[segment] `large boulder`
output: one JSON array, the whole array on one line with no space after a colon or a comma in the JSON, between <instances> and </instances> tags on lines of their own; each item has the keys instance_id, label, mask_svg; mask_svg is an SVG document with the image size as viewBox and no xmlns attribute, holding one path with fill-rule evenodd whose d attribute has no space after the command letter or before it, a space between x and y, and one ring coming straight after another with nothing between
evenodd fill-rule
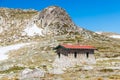
<instances>
[{"instance_id":1,"label":"large boulder","mask_svg":"<svg viewBox=\"0 0 120 80\"><path fill-rule=\"evenodd\" d=\"M45 71L41 69L37 68L33 70L32 70L28 68L26 69L24 69L21 73L20 80L31 80L36 79L34 80L38 79L39 80L40 78L45 76Z\"/></svg>"}]
</instances>

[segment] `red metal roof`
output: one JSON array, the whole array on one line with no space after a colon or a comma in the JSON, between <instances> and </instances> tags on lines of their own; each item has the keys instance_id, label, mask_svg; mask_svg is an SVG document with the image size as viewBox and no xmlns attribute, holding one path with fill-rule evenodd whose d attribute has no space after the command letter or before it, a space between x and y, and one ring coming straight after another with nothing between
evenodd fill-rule
<instances>
[{"instance_id":1,"label":"red metal roof","mask_svg":"<svg viewBox=\"0 0 120 80\"><path fill-rule=\"evenodd\" d=\"M95 47L86 45L75 45L65 44L60 45L66 48L75 49L97 49Z\"/></svg>"}]
</instances>

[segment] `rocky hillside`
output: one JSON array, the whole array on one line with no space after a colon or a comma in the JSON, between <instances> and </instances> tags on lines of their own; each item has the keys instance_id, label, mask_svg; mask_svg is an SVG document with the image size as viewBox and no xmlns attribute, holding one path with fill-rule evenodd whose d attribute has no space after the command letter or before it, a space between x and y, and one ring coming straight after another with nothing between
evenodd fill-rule
<instances>
[{"instance_id":1,"label":"rocky hillside","mask_svg":"<svg viewBox=\"0 0 120 80\"><path fill-rule=\"evenodd\" d=\"M106 56L107 54L111 54L108 56L115 56L119 54L120 52L119 48L120 46L120 41L116 39L114 39L105 35L102 35L80 27L76 26L73 22L70 17L66 12L65 10L57 6L50 6L40 11L30 10L12 9L4 8L0 8L0 45L3 46L4 46L22 43L41 42L41 44L45 42L45 47L50 47L51 49L59 44L64 43L80 44L91 45L95 46L99 51L96 52L99 53L95 55L99 56L98 55ZM46 42L49 42L49 45L47 45L48 43ZM111 53L115 52L114 53L114 54ZM106 54L101 54L104 53ZM16 54L15 52L14 54Z\"/></svg>"},{"instance_id":2,"label":"rocky hillside","mask_svg":"<svg viewBox=\"0 0 120 80\"><path fill-rule=\"evenodd\" d=\"M117 39L120 39L120 34L115 33L111 32L95 32L98 34L105 35L105 36Z\"/></svg>"},{"instance_id":3,"label":"rocky hillside","mask_svg":"<svg viewBox=\"0 0 120 80\"><path fill-rule=\"evenodd\" d=\"M58 37L60 37L55 39L61 43L65 42L70 43L70 42L73 43L79 42L82 44L91 44L97 46L95 47L100 47L100 45L98 44L99 46L96 45L96 43L100 43L101 45L101 43L109 45L109 42L111 42L114 44L119 44L119 42L114 40L114 39L107 37L103 35L98 35L98 34L93 32L79 27L75 25L72 21L70 17L66 12L65 10L57 6L51 6L47 8L46 8L39 12L40 11L30 10L12 9L4 8L0 8L0 45L4 45L2 46L13 44L22 42L35 41L40 41L40 40L49 36L49 38ZM62 38L63 35L65 39Z\"/></svg>"},{"instance_id":4,"label":"rocky hillside","mask_svg":"<svg viewBox=\"0 0 120 80\"><path fill-rule=\"evenodd\" d=\"M37 14L37 11L29 10L14 9L2 8L0 8L0 44L2 45L6 45L16 42L18 42L23 39L24 36L21 35L21 33L23 30L27 25L31 18Z\"/></svg>"},{"instance_id":5,"label":"rocky hillside","mask_svg":"<svg viewBox=\"0 0 120 80\"><path fill-rule=\"evenodd\" d=\"M77 26L73 22L69 15L67 14L65 10L57 6L51 6L49 7L44 9L40 11L32 10L11 9L5 8L0 8L0 57L2 57L0 63L0 73L1 73L0 77L4 74L8 75L8 77L11 76L17 76L17 78L19 74L23 69L28 68L32 69L39 68L46 70L46 71L51 73L51 70L53 68L52 64L55 60L56 54L53 49L53 47L57 46L59 44L66 43L92 45L94 46L99 50L95 52L95 54L96 58L111 57L119 57L120 55L120 41L116 39L108 37L109 36L98 34L96 33ZM46 75L51 76L51 74ZM49 78L45 79L48 80L48 79ZM115 64L116 65L119 63Z\"/></svg>"}]
</instances>

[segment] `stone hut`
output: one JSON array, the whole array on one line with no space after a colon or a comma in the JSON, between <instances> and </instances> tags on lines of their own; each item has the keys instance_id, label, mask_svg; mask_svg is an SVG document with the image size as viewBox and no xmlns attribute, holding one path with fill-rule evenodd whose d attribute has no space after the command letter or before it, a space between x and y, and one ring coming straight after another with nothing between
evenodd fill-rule
<instances>
[{"instance_id":1,"label":"stone hut","mask_svg":"<svg viewBox=\"0 0 120 80\"><path fill-rule=\"evenodd\" d=\"M57 50L56 51L58 59L64 62L65 65L66 63L66 62L73 65L75 64L78 65L82 63L92 64L96 63L94 55L94 50L95 50L97 49L92 46L80 45L74 45L70 44L72 45L68 44L70 45L66 44L61 44L63 45L59 45L53 49Z\"/></svg>"}]
</instances>

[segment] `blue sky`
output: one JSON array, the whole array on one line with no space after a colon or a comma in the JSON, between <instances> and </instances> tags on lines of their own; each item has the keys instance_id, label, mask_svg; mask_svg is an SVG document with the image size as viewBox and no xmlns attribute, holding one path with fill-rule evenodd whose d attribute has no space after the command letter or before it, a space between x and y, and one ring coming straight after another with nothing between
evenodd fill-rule
<instances>
[{"instance_id":1,"label":"blue sky","mask_svg":"<svg viewBox=\"0 0 120 80\"><path fill-rule=\"evenodd\" d=\"M17 8L27 9L31 9L32 7L32 9L41 10L47 7L52 5L56 5L61 7L65 9L71 17L72 19L76 24L77 25L84 28L94 31L102 31L113 32L120 33L120 0L0 0L0 7Z\"/></svg>"}]
</instances>

